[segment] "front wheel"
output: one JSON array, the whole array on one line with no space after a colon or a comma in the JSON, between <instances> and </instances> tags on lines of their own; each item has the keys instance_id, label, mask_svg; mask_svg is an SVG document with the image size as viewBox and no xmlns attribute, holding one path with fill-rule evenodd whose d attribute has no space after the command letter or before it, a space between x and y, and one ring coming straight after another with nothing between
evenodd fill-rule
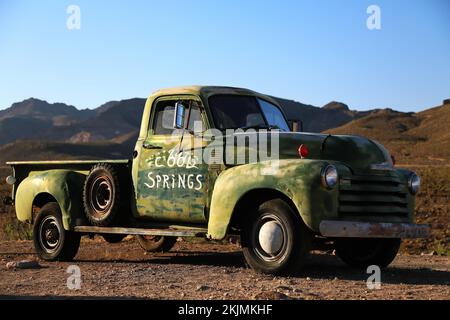
<instances>
[{"instance_id":1,"label":"front wheel","mask_svg":"<svg viewBox=\"0 0 450 320\"><path fill-rule=\"evenodd\" d=\"M56 202L52 202L43 206L40 210L36 218L33 229L33 239L35 250L40 259L51 261L72 261L78 251L80 243L80 234L65 230L63 226L60 207Z\"/></svg>"},{"instance_id":2,"label":"front wheel","mask_svg":"<svg viewBox=\"0 0 450 320\"><path fill-rule=\"evenodd\" d=\"M300 269L303 264L309 249L310 237L307 228L295 214L289 205L281 199L274 199L262 203L252 215L247 220L242 229L242 245L244 257L249 265L255 270L259 272L271 274L286 274Z\"/></svg>"},{"instance_id":3,"label":"front wheel","mask_svg":"<svg viewBox=\"0 0 450 320\"><path fill-rule=\"evenodd\" d=\"M387 267L395 258L399 250L401 242L401 239L356 238L341 238L335 240L335 245L336 253L341 260L350 266L357 268L366 268L371 265L376 265L382 268Z\"/></svg>"}]
</instances>

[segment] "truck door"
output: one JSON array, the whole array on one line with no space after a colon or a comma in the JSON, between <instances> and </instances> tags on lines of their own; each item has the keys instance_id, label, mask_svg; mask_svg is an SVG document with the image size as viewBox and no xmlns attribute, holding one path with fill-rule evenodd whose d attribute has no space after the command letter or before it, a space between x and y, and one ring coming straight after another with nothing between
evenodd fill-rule
<instances>
[{"instance_id":1,"label":"truck door","mask_svg":"<svg viewBox=\"0 0 450 320\"><path fill-rule=\"evenodd\" d=\"M206 140L202 137L203 132L206 128L206 114L201 112L200 103L196 101L190 101L186 115L185 127L183 131L183 134L179 156L183 158L180 162L185 164L177 168L183 175L187 177L187 181L185 189L188 190L189 198L189 206L190 210L189 215L190 220L196 220L201 216L202 222L206 222L206 209L208 198L209 187L211 182L209 168L208 164L203 160L203 152L207 144Z\"/></svg>"},{"instance_id":2,"label":"truck door","mask_svg":"<svg viewBox=\"0 0 450 320\"><path fill-rule=\"evenodd\" d=\"M182 103L186 108L186 115L193 114L195 118L197 113L191 112L194 108L198 108L200 101L197 97L166 97L158 99L153 107L147 137L143 144L139 159L139 167L136 200L138 216L160 221L195 223L206 223L204 211L207 197L208 168L192 157L192 150L188 148L189 137L186 133L189 119L186 118L185 128L175 130L173 124L175 104Z\"/></svg>"}]
</instances>

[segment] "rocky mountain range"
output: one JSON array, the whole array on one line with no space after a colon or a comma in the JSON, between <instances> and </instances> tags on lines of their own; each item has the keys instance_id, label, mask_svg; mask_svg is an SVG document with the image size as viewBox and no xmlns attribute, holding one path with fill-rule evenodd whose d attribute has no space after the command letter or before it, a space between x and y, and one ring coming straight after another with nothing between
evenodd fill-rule
<instances>
[{"instance_id":1,"label":"rocky mountain range","mask_svg":"<svg viewBox=\"0 0 450 320\"><path fill-rule=\"evenodd\" d=\"M86 109L79 110L73 106L62 103L50 103L35 98L31 98L20 102L15 103L10 107L0 112L0 144L5 144L20 140L36 139L65 142L82 142L109 141L137 130L139 127L145 99L137 98L108 102L93 110ZM371 111L367 112L351 111L345 103L331 102L321 108L286 99L274 98L281 103L289 119L302 119L305 131L314 132L320 132L327 129L334 128L371 113Z\"/></svg>"},{"instance_id":2,"label":"rocky mountain range","mask_svg":"<svg viewBox=\"0 0 450 320\"><path fill-rule=\"evenodd\" d=\"M108 102L92 110L86 109L80 110L73 106L62 103L51 103L35 98L31 98L14 104L10 107L0 111L0 161L11 160L26 160L84 158L110 158L127 157L131 154L137 135L145 102L144 98L137 98ZM442 106L417 113L407 113L386 109L376 109L368 111L360 111L350 110L346 104L333 101L321 107L305 104L291 100L274 97L282 105L288 119L293 120L302 119L303 131L312 132L323 132L343 134L356 134L370 137L388 145L392 149L405 161L414 151L415 146L430 153L426 157L433 159L447 159L450 148L450 103L446 100Z\"/></svg>"}]
</instances>

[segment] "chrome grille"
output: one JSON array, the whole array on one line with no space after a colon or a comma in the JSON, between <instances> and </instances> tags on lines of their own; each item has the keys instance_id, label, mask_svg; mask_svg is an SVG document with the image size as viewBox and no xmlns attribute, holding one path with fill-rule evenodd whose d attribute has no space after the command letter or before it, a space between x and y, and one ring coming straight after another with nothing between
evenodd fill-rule
<instances>
[{"instance_id":1,"label":"chrome grille","mask_svg":"<svg viewBox=\"0 0 450 320\"><path fill-rule=\"evenodd\" d=\"M342 215L387 215L408 216L408 206L406 189L397 178L393 177L377 176L354 176L348 179L341 179L339 187L339 213Z\"/></svg>"}]
</instances>

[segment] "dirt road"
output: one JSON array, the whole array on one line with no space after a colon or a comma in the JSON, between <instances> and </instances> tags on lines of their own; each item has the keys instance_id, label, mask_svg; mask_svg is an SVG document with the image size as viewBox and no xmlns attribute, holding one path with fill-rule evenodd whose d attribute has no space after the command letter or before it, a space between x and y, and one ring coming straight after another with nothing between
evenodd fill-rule
<instances>
[{"instance_id":1,"label":"dirt road","mask_svg":"<svg viewBox=\"0 0 450 320\"><path fill-rule=\"evenodd\" d=\"M366 285L367 273L346 267L336 256L324 254L312 254L303 272L290 277L276 277L257 274L251 270L246 268L238 246L233 244L226 245L182 242L178 242L172 252L161 254L144 254L135 241L127 241L113 245L108 244L99 239L91 240L85 239L75 261L71 263L46 262L40 261L41 269L7 269L6 264L11 261L34 258L32 243L28 241L8 241L0 242L0 298L15 296L64 297L76 296L81 297L125 297L155 299L450 299L450 257L399 255L391 267L381 273L381 290L369 290ZM67 286L67 278L71 275L65 272L70 265L77 265L81 272L81 290L70 290Z\"/></svg>"}]
</instances>

